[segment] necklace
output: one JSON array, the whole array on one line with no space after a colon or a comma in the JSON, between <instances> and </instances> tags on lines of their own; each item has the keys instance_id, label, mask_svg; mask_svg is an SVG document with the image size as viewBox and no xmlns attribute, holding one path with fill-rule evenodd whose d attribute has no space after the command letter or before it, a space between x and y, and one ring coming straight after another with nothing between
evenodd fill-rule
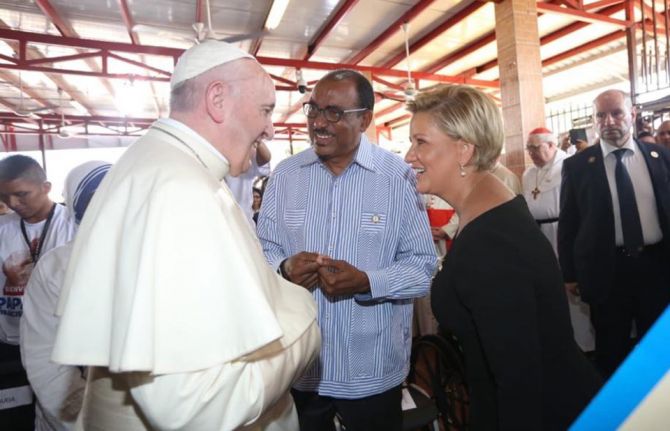
<instances>
[{"instance_id":1,"label":"necklace","mask_svg":"<svg viewBox=\"0 0 670 431\"><path fill-rule=\"evenodd\" d=\"M535 187L531 192L532 196L533 194L533 199L536 200L538 195L541 193L539 186L549 173L551 171L552 167L553 166L549 166L547 170L546 170L540 178L539 174L540 168L536 171L536 176Z\"/></svg>"},{"instance_id":2,"label":"necklace","mask_svg":"<svg viewBox=\"0 0 670 431\"><path fill-rule=\"evenodd\" d=\"M188 149L202 165L204 167L208 170L208 167L204 162L196 151L189 145L177 136L170 132L160 128L156 128L156 130L158 130L164 133L173 138Z\"/></svg>"},{"instance_id":3,"label":"necklace","mask_svg":"<svg viewBox=\"0 0 670 431\"><path fill-rule=\"evenodd\" d=\"M24 220L21 218L20 225L23 237L29 249L31 256L32 262L36 264L40 255L52 220L55 212L56 205L54 202L49 212L39 238L39 241L34 248L27 234Z\"/></svg>"}]
</instances>

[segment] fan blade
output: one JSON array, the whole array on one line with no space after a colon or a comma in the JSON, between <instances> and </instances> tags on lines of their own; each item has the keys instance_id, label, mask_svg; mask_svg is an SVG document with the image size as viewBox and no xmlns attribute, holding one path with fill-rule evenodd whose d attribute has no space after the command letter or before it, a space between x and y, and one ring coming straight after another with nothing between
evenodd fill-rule
<instances>
[{"instance_id":1,"label":"fan blade","mask_svg":"<svg viewBox=\"0 0 670 431\"><path fill-rule=\"evenodd\" d=\"M27 109L20 107L16 107L18 108L14 111L16 115L21 116L30 117L34 117L35 115L36 114L56 109L54 108L56 107L48 106L46 107L37 108L31 109Z\"/></svg>"}]
</instances>

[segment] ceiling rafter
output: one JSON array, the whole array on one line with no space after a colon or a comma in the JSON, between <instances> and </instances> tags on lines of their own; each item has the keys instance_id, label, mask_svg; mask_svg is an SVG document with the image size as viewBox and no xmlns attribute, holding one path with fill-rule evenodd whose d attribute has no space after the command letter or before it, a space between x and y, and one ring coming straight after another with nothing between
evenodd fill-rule
<instances>
[{"instance_id":1,"label":"ceiling rafter","mask_svg":"<svg viewBox=\"0 0 670 431\"><path fill-rule=\"evenodd\" d=\"M540 38L540 45L543 46L569 35L580 29L587 27L592 24L585 22L575 22L568 25ZM618 3L614 5L604 8L597 13L608 16L612 15L623 10L625 6L624 3ZM497 58L482 65L476 67L477 74L482 73L497 66L498 64Z\"/></svg>"},{"instance_id":2,"label":"ceiling rafter","mask_svg":"<svg viewBox=\"0 0 670 431\"><path fill-rule=\"evenodd\" d=\"M42 12L52 23L62 36L79 37L71 35L76 34L75 30L71 27L69 23L63 19L53 7L49 1L50 0L35 0L35 2Z\"/></svg>"},{"instance_id":3,"label":"ceiling rafter","mask_svg":"<svg viewBox=\"0 0 670 431\"><path fill-rule=\"evenodd\" d=\"M85 97L81 95L79 91L71 85L61 76L57 74L45 73L45 76L54 83L57 87L62 89L70 98L78 103L87 110L89 114L95 114L97 113L90 102ZM25 46L25 56L34 59L44 58L43 54L36 48L32 46ZM18 42L10 40L4 40L12 49L17 57L20 55L20 45ZM9 31L12 31L4 21L0 20L0 30L5 29ZM11 61L15 61L15 59L11 59Z\"/></svg>"},{"instance_id":4,"label":"ceiling rafter","mask_svg":"<svg viewBox=\"0 0 670 431\"><path fill-rule=\"evenodd\" d=\"M421 48L464 19L485 5L485 2L481 2L477 0L470 0L469 4L452 16L446 19L434 29L409 46L410 52L414 52ZM380 66L383 68L391 68L401 61L405 58L405 52L404 49Z\"/></svg>"},{"instance_id":5,"label":"ceiling rafter","mask_svg":"<svg viewBox=\"0 0 670 431\"><path fill-rule=\"evenodd\" d=\"M304 55L303 60L309 60L330 33L337 25L353 8L357 4L359 0L345 0L343 4L338 9L321 30L319 31L308 45L306 54Z\"/></svg>"},{"instance_id":6,"label":"ceiling rafter","mask_svg":"<svg viewBox=\"0 0 670 431\"><path fill-rule=\"evenodd\" d=\"M204 23L204 19L205 3L206 0L196 0L195 22L198 23Z\"/></svg>"},{"instance_id":7,"label":"ceiling rafter","mask_svg":"<svg viewBox=\"0 0 670 431\"><path fill-rule=\"evenodd\" d=\"M619 52L627 50L626 44L621 45L610 49L608 49L575 61L568 64L561 65L557 67L543 73L543 75L545 78L556 74L575 67L586 64L598 59L607 57Z\"/></svg>"},{"instance_id":8,"label":"ceiling rafter","mask_svg":"<svg viewBox=\"0 0 670 431\"><path fill-rule=\"evenodd\" d=\"M606 44L620 39L626 36L626 30L618 30L601 37L571 49L567 51L548 58L542 61L542 67L546 67L569 58L599 47Z\"/></svg>"},{"instance_id":9,"label":"ceiling rafter","mask_svg":"<svg viewBox=\"0 0 670 431\"><path fill-rule=\"evenodd\" d=\"M537 5L537 9L549 13L565 15L577 20L590 23L603 23L612 24L624 28L630 27L633 22L613 18L597 13L588 12L581 9L577 9L559 6L550 3L538 2Z\"/></svg>"},{"instance_id":10,"label":"ceiling rafter","mask_svg":"<svg viewBox=\"0 0 670 431\"><path fill-rule=\"evenodd\" d=\"M33 89L29 87L26 87L19 82L19 78L15 76L11 73L7 71L0 70L0 81L6 82L15 87L30 97L30 98L43 107L51 107L53 104L47 101L43 96L38 93Z\"/></svg>"},{"instance_id":11,"label":"ceiling rafter","mask_svg":"<svg viewBox=\"0 0 670 431\"><path fill-rule=\"evenodd\" d=\"M117 0L119 5L120 10L123 21L131 41L135 45L139 45L140 41L137 33L133 31L134 23L131 13L128 6L127 0ZM153 82L149 83L155 110L159 118L162 114L162 110L155 86ZM143 63L147 63L145 56L140 56Z\"/></svg>"},{"instance_id":12,"label":"ceiling rafter","mask_svg":"<svg viewBox=\"0 0 670 431\"><path fill-rule=\"evenodd\" d=\"M584 10L589 11L597 10L603 7L612 5L617 4L621 4L625 3L625 0L603 0L582 6Z\"/></svg>"},{"instance_id":13,"label":"ceiling rafter","mask_svg":"<svg viewBox=\"0 0 670 431\"><path fill-rule=\"evenodd\" d=\"M404 23L408 23L422 12L436 0L421 0L408 10L363 49L345 61L346 63L357 64L371 54L371 53L399 31Z\"/></svg>"},{"instance_id":14,"label":"ceiling rafter","mask_svg":"<svg viewBox=\"0 0 670 431\"><path fill-rule=\"evenodd\" d=\"M439 59L423 70L430 73L435 73L452 63L493 42L496 41L495 30L484 35L462 48Z\"/></svg>"},{"instance_id":15,"label":"ceiling rafter","mask_svg":"<svg viewBox=\"0 0 670 431\"><path fill-rule=\"evenodd\" d=\"M254 56L258 55L258 53L264 40L264 33L261 33L261 35L253 39L250 44L249 53ZM265 28L265 24L267 21L271 11L274 1L270 1L268 6L267 11L263 19L263 24L259 31L263 31Z\"/></svg>"},{"instance_id":16,"label":"ceiling rafter","mask_svg":"<svg viewBox=\"0 0 670 431\"><path fill-rule=\"evenodd\" d=\"M355 65L287 59L258 56L258 61L262 64L272 66L281 66L295 68L304 68L318 70L333 70L344 67L348 67L357 70L384 76L399 77L406 77L405 72L399 70L368 66ZM162 70L164 76L149 76L129 74L115 74L107 72L93 72L77 70L52 68L40 66L27 66L24 61L17 61L16 64L0 64L0 68L8 69L58 73L119 79L128 79L133 78L137 80L158 81L168 82L170 73ZM443 75L420 72L414 72L415 78L438 82L461 83L480 87L497 88L499 82L473 79L463 77ZM4 32L0 30L0 38ZM117 48L122 46L116 43Z\"/></svg>"},{"instance_id":17,"label":"ceiling rafter","mask_svg":"<svg viewBox=\"0 0 670 431\"><path fill-rule=\"evenodd\" d=\"M66 37L79 38L79 36L75 30L71 26L53 7L48 0L36 0L36 3L45 15L54 25L62 35ZM103 79L102 84L111 96L115 97L115 92L111 84L107 80ZM89 68L94 71L98 69L98 66L93 59L86 59L84 60Z\"/></svg>"}]
</instances>

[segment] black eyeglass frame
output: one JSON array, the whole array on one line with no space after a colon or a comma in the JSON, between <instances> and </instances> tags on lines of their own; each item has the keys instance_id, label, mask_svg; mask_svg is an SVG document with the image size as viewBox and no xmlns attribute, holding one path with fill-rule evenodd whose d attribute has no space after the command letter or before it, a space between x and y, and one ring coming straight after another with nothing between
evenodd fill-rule
<instances>
[{"instance_id":1,"label":"black eyeglass frame","mask_svg":"<svg viewBox=\"0 0 670 431\"><path fill-rule=\"evenodd\" d=\"M347 114L366 111L370 109L366 108L357 108L344 110L340 108L329 106L324 108L320 108L312 102L305 102L303 105L303 112L306 117L310 119L316 119L322 113L327 122L336 123L342 120L343 116ZM329 113L331 114L331 118L329 118ZM314 112L311 115L310 112Z\"/></svg>"}]
</instances>

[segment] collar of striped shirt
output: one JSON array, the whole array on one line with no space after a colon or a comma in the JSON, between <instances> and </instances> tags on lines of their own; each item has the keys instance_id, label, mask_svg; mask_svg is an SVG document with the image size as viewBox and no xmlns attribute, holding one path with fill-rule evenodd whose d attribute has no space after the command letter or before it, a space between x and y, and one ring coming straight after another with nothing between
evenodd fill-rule
<instances>
[{"instance_id":1,"label":"collar of striped shirt","mask_svg":"<svg viewBox=\"0 0 670 431\"><path fill-rule=\"evenodd\" d=\"M365 135L361 134L361 138L360 143L356 152L353 162L368 170L373 172L376 171L374 161L372 144ZM301 165L302 167L321 162L315 151L311 150L306 158L304 163Z\"/></svg>"}]
</instances>

